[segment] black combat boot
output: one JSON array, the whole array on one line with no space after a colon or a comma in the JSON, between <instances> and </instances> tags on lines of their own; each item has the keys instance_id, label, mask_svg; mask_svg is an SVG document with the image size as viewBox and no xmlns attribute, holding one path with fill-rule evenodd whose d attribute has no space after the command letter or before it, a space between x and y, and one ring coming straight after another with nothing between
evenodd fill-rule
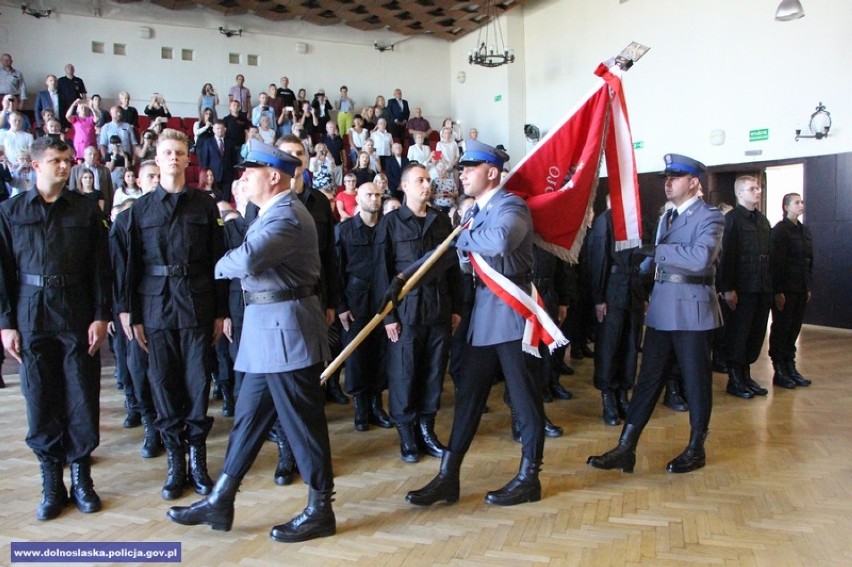
<instances>
[{"instance_id":1,"label":"black combat boot","mask_svg":"<svg viewBox=\"0 0 852 567\"><path fill-rule=\"evenodd\" d=\"M689 444L685 450L673 460L668 463L667 468L668 472L675 473L687 473L705 466L706 458L704 448L704 443L709 431L698 431L692 430L690 436Z\"/></svg>"},{"instance_id":2,"label":"black combat boot","mask_svg":"<svg viewBox=\"0 0 852 567\"><path fill-rule=\"evenodd\" d=\"M382 396L381 392L372 394L370 408L370 414L369 419L371 424L387 429L393 427L393 423L385 411L382 406Z\"/></svg>"},{"instance_id":3,"label":"black combat boot","mask_svg":"<svg viewBox=\"0 0 852 567\"><path fill-rule=\"evenodd\" d=\"M182 496L185 487L187 483L186 470L186 455L183 445L166 446L168 468L166 481L162 489L162 497L167 500L175 500Z\"/></svg>"},{"instance_id":4,"label":"black combat boot","mask_svg":"<svg viewBox=\"0 0 852 567\"><path fill-rule=\"evenodd\" d=\"M549 418L548 416L544 415L544 432L546 437L555 438L560 437L565 433L562 427L554 424Z\"/></svg>"},{"instance_id":5,"label":"black combat boot","mask_svg":"<svg viewBox=\"0 0 852 567\"><path fill-rule=\"evenodd\" d=\"M71 484L70 497L80 511L84 513L92 513L101 510L101 500L95 491L91 475L91 457L86 457L70 464L71 479Z\"/></svg>"},{"instance_id":6,"label":"black combat boot","mask_svg":"<svg viewBox=\"0 0 852 567\"><path fill-rule=\"evenodd\" d=\"M366 393L360 392L353 396L355 410L354 415L354 426L357 431L365 431L369 430L370 412L369 404Z\"/></svg>"},{"instance_id":7,"label":"black combat boot","mask_svg":"<svg viewBox=\"0 0 852 567\"><path fill-rule=\"evenodd\" d=\"M223 404L222 405L222 417L234 417L235 401L234 392L232 383L224 382L220 386Z\"/></svg>"},{"instance_id":8,"label":"black combat boot","mask_svg":"<svg viewBox=\"0 0 852 567\"><path fill-rule=\"evenodd\" d=\"M420 451L435 457L441 458L446 448L438 439L434 431L435 419L435 415L422 415L419 417L418 430L418 444Z\"/></svg>"},{"instance_id":9,"label":"black combat boot","mask_svg":"<svg viewBox=\"0 0 852 567\"><path fill-rule=\"evenodd\" d=\"M133 390L132 385L128 384L124 389L125 396L125 400L124 404L126 409L126 417L123 423L123 428L133 428L138 427L141 423L141 416L139 412L134 409L137 402Z\"/></svg>"},{"instance_id":10,"label":"black combat boot","mask_svg":"<svg viewBox=\"0 0 852 567\"><path fill-rule=\"evenodd\" d=\"M240 480L223 473L217 480L209 496L187 507L171 507L166 515L173 521L183 525L195 525L206 524L211 526L213 530L224 531L231 531L234 515L234 500L240 484Z\"/></svg>"},{"instance_id":11,"label":"black combat boot","mask_svg":"<svg viewBox=\"0 0 852 567\"><path fill-rule=\"evenodd\" d=\"M755 396L764 396L768 394L768 390L760 386L757 382L752 379L750 372L750 366L746 364L743 368L744 372L743 376L744 382L747 388L752 391Z\"/></svg>"},{"instance_id":12,"label":"black combat boot","mask_svg":"<svg viewBox=\"0 0 852 567\"><path fill-rule=\"evenodd\" d=\"M744 399L750 399L754 397L754 393L748 387L745 381L743 367L737 363L729 362L728 365L728 370L729 380L725 391L730 395Z\"/></svg>"},{"instance_id":13,"label":"black combat boot","mask_svg":"<svg viewBox=\"0 0 852 567\"><path fill-rule=\"evenodd\" d=\"M554 399L565 400L573 399L573 393L560 384L560 375L555 372L549 385L550 393Z\"/></svg>"},{"instance_id":14,"label":"black combat boot","mask_svg":"<svg viewBox=\"0 0 852 567\"><path fill-rule=\"evenodd\" d=\"M413 505L426 506L442 501L449 503L455 503L459 500L460 487L459 472L465 454L453 453L446 448L443 453L442 460L439 472L427 485L420 489L411 491L406 495L406 500Z\"/></svg>"},{"instance_id":15,"label":"black combat boot","mask_svg":"<svg viewBox=\"0 0 852 567\"><path fill-rule=\"evenodd\" d=\"M538 502L541 498L541 485L539 479L539 473L542 461L533 461L524 456L521 461L518 474L502 488L495 491L488 491L485 499L487 503L502 506L511 506L528 502Z\"/></svg>"},{"instance_id":16,"label":"black combat boot","mask_svg":"<svg viewBox=\"0 0 852 567\"><path fill-rule=\"evenodd\" d=\"M788 389L792 389L796 388L796 383L792 378L789 373L786 362L782 361L773 361L774 374L773 377L773 385Z\"/></svg>"},{"instance_id":17,"label":"black combat boot","mask_svg":"<svg viewBox=\"0 0 852 567\"><path fill-rule=\"evenodd\" d=\"M277 440L278 450L278 460L274 476L274 480L277 485L282 486L288 485L292 483L297 469L293 453L289 443L286 437L279 436Z\"/></svg>"},{"instance_id":18,"label":"black combat boot","mask_svg":"<svg viewBox=\"0 0 852 567\"><path fill-rule=\"evenodd\" d=\"M42 490L43 498L36 511L36 518L41 521L50 520L57 517L68 503L68 494L63 479L63 467L61 463L47 462L40 463L42 478Z\"/></svg>"},{"instance_id":19,"label":"black combat boot","mask_svg":"<svg viewBox=\"0 0 852 567\"><path fill-rule=\"evenodd\" d=\"M305 541L317 538L330 536L336 534L336 521L332 506L334 492L332 490L318 491L311 488L309 492L308 505L301 514L286 523L273 527L270 533L270 537L277 542L291 543Z\"/></svg>"},{"instance_id":20,"label":"black combat boot","mask_svg":"<svg viewBox=\"0 0 852 567\"><path fill-rule=\"evenodd\" d=\"M619 389L617 393L617 404L618 414L621 419L625 419L629 408L628 390L624 389Z\"/></svg>"},{"instance_id":21,"label":"black combat boot","mask_svg":"<svg viewBox=\"0 0 852 567\"><path fill-rule=\"evenodd\" d=\"M336 372L335 374L329 377L325 384L326 400L337 404L344 405L349 404L349 399L342 391L339 380L339 372Z\"/></svg>"},{"instance_id":22,"label":"black combat boot","mask_svg":"<svg viewBox=\"0 0 852 567\"><path fill-rule=\"evenodd\" d=\"M811 385L812 381L806 378L800 374L796 367L795 360L790 359L785 362L787 371L790 378L798 387L806 387Z\"/></svg>"},{"instance_id":23,"label":"black combat boot","mask_svg":"<svg viewBox=\"0 0 852 567\"><path fill-rule=\"evenodd\" d=\"M636 456L635 451L639 436L641 432L634 424L625 423L618 445L613 449L599 456L590 456L587 461L588 464L595 468L607 470L618 469L626 473L632 473L635 466Z\"/></svg>"},{"instance_id":24,"label":"black combat boot","mask_svg":"<svg viewBox=\"0 0 852 567\"><path fill-rule=\"evenodd\" d=\"M419 450L417 444L417 437L415 431L415 424L413 421L405 424L397 423L396 425L400 438L400 450L402 460L409 463L416 463L419 459Z\"/></svg>"},{"instance_id":25,"label":"black combat boot","mask_svg":"<svg viewBox=\"0 0 852 567\"><path fill-rule=\"evenodd\" d=\"M620 423L620 420L616 396L612 390L604 390L601 392L602 404L602 419L607 425L616 426Z\"/></svg>"},{"instance_id":26,"label":"black combat boot","mask_svg":"<svg viewBox=\"0 0 852 567\"><path fill-rule=\"evenodd\" d=\"M208 473L207 462L207 448L205 443L199 444L191 444L188 446L189 452L189 478L196 493L202 495L207 495L211 493L214 484Z\"/></svg>"},{"instance_id":27,"label":"black combat boot","mask_svg":"<svg viewBox=\"0 0 852 567\"><path fill-rule=\"evenodd\" d=\"M163 447L159 433L154 426L152 417L143 415L142 420L144 431L144 437L142 446L140 452L143 458L154 458L161 454Z\"/></svg>"},{"instance_id":28,"label":"black combat boot","mask_svg":"<svg viewBox=\"0 0 852 567\"><path fill-rule=\"evenodd\" d=\"M688 405L682 394L679 380L668 380L666 384L664 401L664 405L675 411L681 412L688 411Z\"/></svg>"}]
</instances>

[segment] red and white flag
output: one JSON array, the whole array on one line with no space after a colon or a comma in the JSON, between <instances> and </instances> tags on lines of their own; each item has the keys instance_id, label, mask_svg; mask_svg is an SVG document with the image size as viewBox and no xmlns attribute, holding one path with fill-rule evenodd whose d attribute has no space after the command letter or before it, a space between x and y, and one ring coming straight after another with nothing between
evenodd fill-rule
<instances>
[{"instance_id":1,"label":"red and white flag","mask_svg":"<svg viewBox=\"0 0 852 567\"><path fill-rule=\"evenodd\" d=\"M531 211L536 235L536 244L563 259L576 263L587 227L586 220L593 207L601 157L605 155L609 180L614 233L618 250L641 245L641 215L638 191L638 177L629 122L619 69L609 69L602 63L595 71L601 82L569 114L561 123L550 131L529 154L524 157L505 179L503 186L524 199Z\"/></svg>"}]
</instances>

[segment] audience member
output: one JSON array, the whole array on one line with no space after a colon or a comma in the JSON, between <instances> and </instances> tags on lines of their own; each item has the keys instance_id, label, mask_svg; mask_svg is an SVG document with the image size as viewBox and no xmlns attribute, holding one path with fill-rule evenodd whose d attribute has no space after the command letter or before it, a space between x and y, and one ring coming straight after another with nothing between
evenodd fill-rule
<instances>
[{"instance_id":1,"label":"audience member","mask_svg":"<svg viewBox=\"0 0 852 567\"><path fill-rule=\"evenodd\" d=\"M34 110L36 125L39 129L43 126L44 122L41 115L43 110L49 109L53 112L54 116L58 115L60 108L60 96L57 87L57 80L56 76L51 74L46 76L45 83L48 89L38 92L37 95Z\"/></svg>"},{"instance_id":2,"label":"audience member","mask_svg":"<svg viewBox=\"0 0 852 567\"><path fill-rule=\"evenodd\" d=\"M65 121L70 124L73 130L73 143L76 155L78 159L82 156L86 147L97 145L95 120L92 114L91 108L81 99L75 99L68 108L65 114Z\"/></svg>"},{"instance_id":3,"label":"audience member","mask_svg":"<svg viewBox=\"0 0 852 567\"><path fill-rule=\"evenodd\" d=\"M59 78L57 82L57 88L59 96L59 105L57 115L64 117L74 102L79 100L84 101L87 99L87 90L82 79L75 75L75 67L71 63L65 64L65 75Z\"/></svg>"},{"instance_id":4,"label":"audience member","mask_svg":"<svg viewBox=\"0 0 852 567\"><path fill-rule=\"evenodd\" d=\"M229 89L228 98L229 96L229 104L233 101L239 102L240 109L248 115L251 111L251 93L249 89L244 86L245 79L242 74L238 74L235 79L237 83Z\"/></svg>"},{"instance_id":5,"label":"audience member","mask_svg":"<svg viewBox=\"0 0 852 567\"><path fill-rule=\"evenodd\" d=\"M202 88L201 93L198 99L198 115L200 120L204 115L206 109L212 110L213 120L217 120L217 107L220 102L219 97L211 83L205 83Z\"/></svg>"}]
</instances>

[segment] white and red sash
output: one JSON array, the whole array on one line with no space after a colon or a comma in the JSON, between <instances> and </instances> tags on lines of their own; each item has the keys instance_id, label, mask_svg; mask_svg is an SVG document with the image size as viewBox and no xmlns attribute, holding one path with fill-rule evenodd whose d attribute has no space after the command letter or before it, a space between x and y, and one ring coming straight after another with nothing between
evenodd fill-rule
<instances>
[{"instance_id":1,"label":"white and red sash","mask_svg":"<svg viewBox=\"0 0 852 567\"><path fill-rule=\"evenodd\" d=\"M531 284L532 294L528 294L509 279L495 270L477 252L469 252L468 257L476 275L493 293L507 304L525 320L525 325L522 346L523 352L539 357L538 345L543 341L551 352L561 346L569 343L547 312L534 284Z\"/></svg>"}]
</instances>

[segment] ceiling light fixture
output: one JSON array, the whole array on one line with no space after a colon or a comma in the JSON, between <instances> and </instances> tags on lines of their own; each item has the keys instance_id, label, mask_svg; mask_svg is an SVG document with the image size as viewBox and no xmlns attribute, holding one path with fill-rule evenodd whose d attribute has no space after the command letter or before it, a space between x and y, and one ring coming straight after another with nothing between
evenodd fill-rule
<instances>
[{"instance_id":1,"label":"ceiling light fixture","mask_svg":"<svg viewBox=\"0 0 852 567\"><path fill-rule=\"evenodd\" d=\"M801 18L805 15L800 0L782 0L776 11L775 18L776 21L789 21Z\"/></svg>"},{"instance_id":2,"label":"ceiling light fixture","mask_svg":"<svg viewBox=\"0 0 852 567\"><path fill-rule=\"evenodd\" d=\"M48 18L51 16L52 10L50 9L44 10L40 10L29 8L27 4L22 4L21 7L23 14L32 16L38 19L45 17Z\"/></svg>"},{"instance_id":3,"label":"ceiling light fixture","mask_svg":"<svg viewBox=\"0 0 852 567\"><path fill-rule=\"evenodd\" d=\"M498 16L498 10L493 0L486 0L484 8L485 24L479 28L476 46L473 50L469 51L469 64L491 68L514 62L515 58L514 50L507 47L503 35Z\"/></svg>"}]
</instances>

